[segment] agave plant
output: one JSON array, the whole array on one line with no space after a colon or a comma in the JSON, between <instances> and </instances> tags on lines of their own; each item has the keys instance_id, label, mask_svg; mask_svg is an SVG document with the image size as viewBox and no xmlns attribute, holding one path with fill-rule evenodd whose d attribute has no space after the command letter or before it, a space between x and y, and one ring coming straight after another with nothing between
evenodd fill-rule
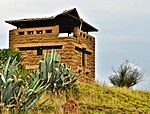
<instances>
[{"instance_id":1,"label":"agave plant","mask_svg":"<svg viewBox=\"0 0 150 114\"><path fill-rule=\"evenodd\" d=\"M59 62L59 53L52 50L53 51L49 54L45 54L44 60L39 61L39 69L35 71L29 72L25 74L20 74L19 67L17 67L21 64L16 60L16 57L11 63L11 58L9 58L7 62L1 66L0 71L0 110L2 113L2 110L6 108L10 110L11 112L18 113L25 112L32 108L35 103L39 100L42 95L47 89L48 88L50 89L52 93L64 90L68 91L77 87L76 83L74 83L78 80L76 76L72 74L72 69L65 64ZM30 80L27 81L27 76L29 77L30 75ZM48 100L47 98L43 103L40 104L40 106Z\"/></svg>"},{"instance_id":2,"label":"agave plant","mask_svg":"<svg viewBox=\"0 0 150 114\"><path fill-rule=\"evenodd\" d=\"M71 89L75 90L76 88L77 90L77 83L76 85L77 78L75 74L72 74L72 68L70 67L67 66L69 65L62 63L61 64L59 60L60 56L59 53L53 50L52 50L50 54L45 53L44 60L39 61L39 69L40 75L45 81L46 82L50 84L49 89L50 89L52 93L63 90L69 91Z\"/></svg>"},{"instance_id":3,"label":"agave plant","mask_svg":"<svg viewBox=\"0 0 150 114\"><path fill-rule=\"evenodd\" d=\"M0 70L0 103L4 105L1 105L1 109L5 107L3 106L9 107L11 108L16 106L16 102L17 96L19 100L21 94L20 90L21 92L21 87L23 83L23 80L21 78L17 78L14 74L16 74L13 72L17 71L17 68L19 64L17 64L16 59L16 58L13 60L11 64L10 63L11 58L9 58L5 66L4 64Z\"/></svg>"},{"instance_id":4,"label":"agave plant","mask_svg":"<svg viewBox=\"0 0 150 114\"><path fill-rule=\"evenodd\" d=\"M41 79L40 75L36 75L36 73L32 73L31 78L32 78L30 82L31 83L26 83L26 87L28 88L25 88L23 93L22 95L21 102L20 100L21 105L20 109L24 111L26 111L32 107L40 98L42 95L46 90L49 86L49 84L44 82L45 81ZM47 102L47 99L46 100Z\"/></svg>"},{"instance_id":5,"label":"agave plant","mask_svg":"<svg viewBox=\"0 0 150 114\"><path fill-rule=\"evenodd\" d=\"M47 88L49 85L44 82L38 75L32 75L32 80L28 82L26 80L26 76L30 75L29 74L19 75L19 77L16 76L18 69L18 65L21 64L17 62L16 59L16 58L10 63L11 58L9 58L6 64L7 65L4 65L0 71L0 108L1 110L6 108L12 111L16 110L15 114L16 113L20 113L22 111L26 111L29 109L36 103ZM43 84L44 83L46 84Z\"/></svg>"}]
</instances>

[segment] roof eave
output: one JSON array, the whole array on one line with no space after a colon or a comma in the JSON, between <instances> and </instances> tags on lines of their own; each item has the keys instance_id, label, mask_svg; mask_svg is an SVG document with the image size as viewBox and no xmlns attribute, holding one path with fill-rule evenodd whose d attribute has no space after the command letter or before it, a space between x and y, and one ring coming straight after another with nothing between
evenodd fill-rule
<instances>
[{"instance_id":1,"label":"roof eave","mask_svg":"<svg viewBox=\"0 0 150 114\"><path fill-rule=\"evenodd\" d=\"M98 30L98 29L88 23L84 21L82 22L84 23L88 26L92 28L94 30L88 31L90 32L94 31L97 32Z\"/></svg>"}]
</instances>

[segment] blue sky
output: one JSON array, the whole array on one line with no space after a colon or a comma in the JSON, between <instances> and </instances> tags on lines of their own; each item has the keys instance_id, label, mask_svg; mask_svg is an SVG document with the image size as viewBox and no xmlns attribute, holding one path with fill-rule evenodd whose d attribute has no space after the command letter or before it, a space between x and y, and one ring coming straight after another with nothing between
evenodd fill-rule
<instances>
[{"instance_id":1,"label":"blue sky","mask_svg":"<svg viewBox=\"0 0 150 114\"><path fill-rule=\"evenodd\" d=\"M150 63L149 65L150 54L148 51L150 48L150 6L149 8L150 1L148 0L92 0L87 0L83 1L79 0L37 0L1 0L0 3L0 48L8 48L8 30L16 28L4 22L5 20L26 18L39 17L45 17L54 15L64 10L76 7L78 11L81 18L94 26L99 29L99 32L91 33L96 39L96 77L102 82L109 83L108 79L108 75L112 72L112 67L116 67L127 59L130 61L135 63L140 66L144 74L143 81L136 86L136 88L141 89L150 89Z\"/></svg>"}]
</instances>

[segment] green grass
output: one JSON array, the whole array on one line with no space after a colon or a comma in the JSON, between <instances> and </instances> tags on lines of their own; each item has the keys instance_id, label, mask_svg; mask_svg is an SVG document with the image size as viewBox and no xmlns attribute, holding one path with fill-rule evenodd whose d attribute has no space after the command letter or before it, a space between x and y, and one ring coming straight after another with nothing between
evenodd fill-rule
<instances>
[{"instance_id":1,"label":"green grass","mask_svg":"<svg viewBox=\"0 0 150 114\"><path fill-rule=\"evenodd\" d=\"M103 85L91 84L80 83L79 88L79 92L76 94L74 96L79 106L80 112L82 114L150 114L150 92L135 90L130 89L126 88L112 87L108 87ZM44 94L43 99L50 97L50 100L46 105L41 112L41 113L48 114L48 113L53 114L63 114L63 105L66 101L65 95L61 96L62 97L54 96L53 97L49 94Z\"/></svg>"},{"instance_id":2,"label":"green grass","mask_svg":"<svg viewBox=\"0 0 150 114\"><path fill-rule=\"evenodd\" d=\"M83 84L83 83L78 87L80 87L80 91L78 94L78 98L77 100L80 107L80 110L82 114L148 114L148 113L150 114L150 92L135 90L125 88L109 87L101 85L91 84Z\"/></svg>"}]
</instances>

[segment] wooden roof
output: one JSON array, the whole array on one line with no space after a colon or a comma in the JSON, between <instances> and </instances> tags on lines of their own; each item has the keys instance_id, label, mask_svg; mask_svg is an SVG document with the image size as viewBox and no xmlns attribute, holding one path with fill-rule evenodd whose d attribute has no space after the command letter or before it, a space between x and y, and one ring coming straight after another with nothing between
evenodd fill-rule
<instances>
[{"instance_id":1,"label":"wooden roof","mask_svg":"<svg viewBox=\"0 0 150 114\"><path fill-rule=\"evenodd\" d=\"M81 30L82 28L82 31L89 32L98 31L98 29L97 29L91 25L81 19L76 9L76 8L69 10L65 10L65 11L55 16L48 17L42 18L31 18L16 20L11 20L5 21L5 22L15 26L18 28L27 28L38 27L42 27L58 25L60 26L60 32L63 33L73 32L74 27L79 27L79 29L82 24Z\"/></svg>"}]
</instances>

